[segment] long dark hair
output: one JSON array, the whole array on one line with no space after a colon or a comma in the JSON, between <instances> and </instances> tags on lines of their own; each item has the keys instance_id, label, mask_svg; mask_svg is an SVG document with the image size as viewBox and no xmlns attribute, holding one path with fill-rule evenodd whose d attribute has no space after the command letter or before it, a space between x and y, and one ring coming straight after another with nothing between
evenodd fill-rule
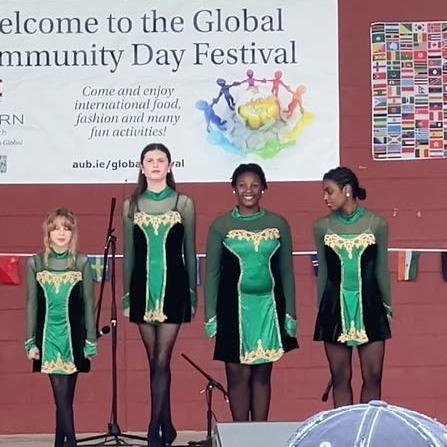
<instances>
[{"instance_id":1,"label":"long dark hair","mask_svg":"<svg viewBox=\"0 0 447 447\"><path fill-rule=\"evenodd\" d=\"M138 199L144 192L147 188L147 180L140 167L138 176L137 185L130 199L129 217L132 217L135 211ZM147 152L158 150L164 153L168 160L169 164L171 164L171 154L168 148L164 145L160 143L150 143L143 149L140 155L140 165L142 165L145 156ZM176 185L174 177L171 169L167 174L166 181L167 186L176 191Z\"/></svg>"},{"instance_id":2,"label":"long dark hair","mask_svg":"<svg viewBox=\"0 0 447 447\"><path fill-rule=\"evenodd\" d=\"M364 200L366 197L366 191L364 188L360 187L358 178L354 172L350 169L346 167L338 167L329 171L324 175L323 180L330 180L336 183L339 187L341 189L348 184L352 187L352 194L354 199Z\"/></svg>"}]
</instances>

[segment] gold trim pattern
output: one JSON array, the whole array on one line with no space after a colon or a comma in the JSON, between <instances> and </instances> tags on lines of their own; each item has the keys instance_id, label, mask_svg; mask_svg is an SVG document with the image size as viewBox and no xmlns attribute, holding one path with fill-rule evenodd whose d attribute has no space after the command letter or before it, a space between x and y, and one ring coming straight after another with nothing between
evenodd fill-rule
<instances>
[{"instance_id":1,"label":"gold trim pattern","mask_svg":"<svg viewBox=\"0 0 447 447\"><path fill-rule=\"evenodd\" d=\"M134 224L135 224L141 227L146 226L152 226L155 235L158 235L158 230L161 225L169 225L173 226L177 223L182 223L180 212L171 210L161 215L151 215L141 211L134 214Z\"/></svg>"},{"instance_id":2,"label":"gold trim pattern","mask_svg":"<svg viewBox=\"0 0 447 447\"><path fill-rule=\"evenodd\" d=\"M366 333L365 329L357 329L356 330L354 321L351 321L349 331L342 332L338 338L337 341L344 343L351 341L358 342L359 344L363 344L368 342L369 340Z\"/></svg>"},{"instance_id":3,"label":"gold trim pattern","mask_svg":"<svg viewBox=\"0 0 447 447\"><path fill-rule=\"evenodd\" d=\"M66 362L61 358L61 354L59 353L56 359L51 361L46 361L42 363L41 372L49 374L55 373L57 371L62 371L66 374L71 374L77 372L77 368L73 362Z\"/></svg>"},{"instance_id":4,"label":"gold trim pattern","mask_svg":"<svg viewBox=\"0 0 447 447\"><path fill-rule=\"evenodd\" d=\"M42 285L47 284L53 285L56 293L59 293L60 286L63 284L75 284L78 282L82 281L82 272L78 271L70 271L59 273L51 272L47 270L42 271L37 273L36 276L37 281Z\"/></svg>"},{"instance_id":5,"label":"gold trim pattern","mask_svg":"<svg viewBox=\"0 0 447 447\"><path fill-rule=\"evenodd\" d=\"M236 229L229 231L226 237L232 239L245 240L253 242L256 253L258 251L259 245L262 240L272 240L280 238L280 234L279 229L275 228L267 228L259 232L254 232L241 229Z\"/></svg>"},{"instance_id":6,"label":"gold trim pattern","mask_svg":"<svg viewBox=\"0 0 447 447\"><path fill-rule=\"evenodd\" d=\"M363 233L353 238L344 238L336 234L326 234L324 237L324 244L332 248L333 249L337 248L346 250L350 259L352 259L352 250L355 248L365 248L370 245L374 245L376 241L375 235L370 233Z\"/></svg>"},{"instance_id":7,"label":"gold trim pattern","mask_svg":"<svg viewBox=\"0 0 447 447\"><path fill-rule=\"evenodd\" d=\"M148 322L149 323L156 322L160 322L160 323L164 322L167 318L168 317L164 314L163 309L162 303L160 299L157 299L155 305L155 309L153 310L146 311L144 315L144 321Z\"/></svg>"},{"instance_id":8,"label":"gold trim pattern","mask_svg":"<svg viewBox=\"0 0 447 447\"><path fill-rule=\"evenodd\" d=\"M258 338L257 346L255 350L247 352L239 358L242 364L250 364L254 363L257 359L264 359L270 362L273 362L281 358L285 351L281 348L275 349L265 349L262 345L262 340Z\"/></svg>"}]
</instances>

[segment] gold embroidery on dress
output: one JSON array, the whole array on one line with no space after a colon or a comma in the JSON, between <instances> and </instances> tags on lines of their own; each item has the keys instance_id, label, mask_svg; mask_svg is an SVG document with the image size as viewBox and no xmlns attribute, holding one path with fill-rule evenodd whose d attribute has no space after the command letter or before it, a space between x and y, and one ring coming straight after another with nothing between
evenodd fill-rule
<instances>
[{"instance_id":1,"label":"gold embroidery on dress","mask_svg":"<svg viewBox=\"0 0 447 447\"><path fill-rule=\"evenodd\" d=\"M181 216L179 212L171 210L161 215L151 215L144 212L139 212L135 213L134 218L134 223L140 227L145 226L151 226L154 230L155 235L158 235L158 230L161 225L169 225L173 226L177 223L181 223Z\"/></svg>"},{"instance_id":2,"label":"gold embroidery on dress","mask_svg":"<svg viewBox=\"0 0 447 447\"><path fill-rule=\"evenodd\" d=\"M54 286L56 294L57 292L58 294L61 284L75 284L82 280L82 273L79 271L71 271L60 273L56 273L45 270L37 273L36 278L41 285L46 284L50 284Z\"/></svg>"},{"instance_id":3,"label":"gold embroidery on dress","mask_svg":"<svg viewBox=\"0 0 447 447\"><path fill-rule=\"evenodd\" d=\"M374 234L368 233L363 233L353 238L343 238L336 234L326 234L324 237L324 243L333 249L336 248L345 249L347 252L350 259L352 259L352 252L353 248L365 248L370 245L375 245L376 241Z\"/></svg>"},{"instance_id":4,"label":"gold embroidery on dress","mask_svg":"<svg viewBox=\"0 0 447 447\"><path fill-rule=\"evenodd\" d=\"M274 349L265 349L262 345L262 340L258 338L257 346L255 350L247 352L240 358L241 363L246 364L250 364L254 362L259 359L264 359L272 362L277 360L283 356L284 352L282 348Z\"/></svg>"},{"instance_id":5,"label":"gold embroidery on dress","mask_svg":"<svg viewBox=\"0 0 447 447\"><path fill-rule=\"evenodd\" d=\"M72 362L66 362L61 358L61 354L59 353L56 360L48 361L43 362L41 369L41 372L50 374L58 371L62 371L67 374L71 374L77 371L76 365Z\"/></svg>"},{"instance_id":6,"label":"gold embroidery on dress","mask_svg":"<svg viewBox=\"0 0 447 447\"><path fill-rule=\"evenodd\" d=\"M253 242L255 251L258 251L259 245L262 240L266 240L279 239L280 235L278 228L267 228L259 232L254 232L241 229L236 229L229 231L226 237L233 239L245 240Z\"/></svg>"},{"instance_id":7,"label":"gold embroidery on dress","mask_svg":"<svg viewBox=\"0 0 447 447\"><path fill-rule=\"evenodd\" d=\"M144 320L149 323L152 322L160 322L160 323L164 322L167 318L163 311L162 304L160 299L157 299L155 305L155 309L153 310L147 310L144 315Z\"/></svg>"},{"instance_id":8,"label":"gold embroidery on dress","mask_svg":"<svg viewBox=\"0 0 447 447\"><path fill-rule=\"evenodd\" d=\"M368 342L369 340L366 333L365 329L357 329L356 330L354 321L351 321L349 331L342 332L338 338L337 341L344 343L350 341L354 341L362 344Z\"/></svg>"}]
</instances>

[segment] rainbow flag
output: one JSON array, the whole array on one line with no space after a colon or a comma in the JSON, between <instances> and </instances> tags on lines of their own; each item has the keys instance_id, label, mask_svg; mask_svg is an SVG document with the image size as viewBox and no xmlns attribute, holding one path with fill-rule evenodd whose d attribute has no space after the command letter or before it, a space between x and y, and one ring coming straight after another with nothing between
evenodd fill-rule
<instances>
[{"instance_id":1,"label":"rainbow flag","mask_svg":"<svg viewBox=\"0 0 447 447\"><path fill-rule=\"evenodd\" d=\"M420 253L414 250L404 250L398 252L398 281L412 281L416 279L418 262L419 257Z\"/></svg>"}]
</instances>

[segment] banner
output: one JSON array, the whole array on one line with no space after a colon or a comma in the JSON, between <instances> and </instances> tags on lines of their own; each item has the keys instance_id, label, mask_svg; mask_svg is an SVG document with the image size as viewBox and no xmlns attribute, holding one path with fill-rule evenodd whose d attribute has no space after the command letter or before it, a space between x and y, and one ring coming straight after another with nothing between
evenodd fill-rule
<instances>
[{"instance_id":1,"label":"banner","mask_svg":"<svg viewBox=\"0 0 447 447\"><path fill-rule=\"evenodd\" d=\"M441 159L447 157L447 22L404 22L402 23L375 23L371 25L372 109L373 113L372 134L373 158L377 160Z\"/></svg>"},{"instance_id":2,"label":"banner","mask_svg":"<svg viewBox=\"0 0 447 447\"><path fill-rule=\"evenodd\" d=\"M235 167L243 161L262 164L269 180L320 180L325 171L339 164L338 107L338 57L337 2L333 0L262 1L194 0L115 1L91 0L3 0L0 17L0 183L116 183L136 181L139 153L150 142L162 142L172 151L175 177L179 182L200 182L227 181Z\"/></svg>"}]
</instances>

